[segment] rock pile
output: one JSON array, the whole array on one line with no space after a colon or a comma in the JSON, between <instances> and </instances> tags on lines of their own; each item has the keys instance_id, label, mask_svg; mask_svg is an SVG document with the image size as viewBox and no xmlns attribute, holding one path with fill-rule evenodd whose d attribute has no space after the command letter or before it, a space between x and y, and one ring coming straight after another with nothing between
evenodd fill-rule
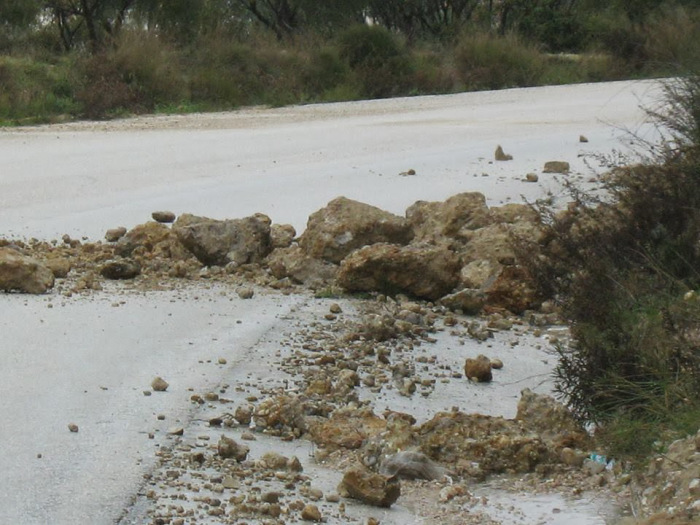
<instances>
[{"instance_id":1,"label":"rock pile","mask_svg":"<svg viewBox=\"0 0 700 525\"><path fill-rule=\"evenodd\" d=\"M402 293L421 299L439 302L452 309L475 313L486 306L518 313L538 306L541 301L525 268L519 264L512 240L525 239L535 245L541 235L538 216L528 206L512 204L488 208L481 193L462 193L441 202L416 202L400 217L366 204L340 197L309 217L307 228L296 242L294 227L275 224L266 215L258 214L240 219L218 220L186 214L176 217L170 212L154 212L154 220L127 230L122 227L109 230L105 235L106 243L82 243L64 236L63 244L34 242L30 243L3 241L1 289L41 293L53 286L52 275L61 278L74 274L70 293L101 288L100 279L138 279L140 283L156 283L164 277L222 279L237 275L260 284L283 289L301 285L316 289L339 286L350 292Z\"/></svg>"}]
</instances>

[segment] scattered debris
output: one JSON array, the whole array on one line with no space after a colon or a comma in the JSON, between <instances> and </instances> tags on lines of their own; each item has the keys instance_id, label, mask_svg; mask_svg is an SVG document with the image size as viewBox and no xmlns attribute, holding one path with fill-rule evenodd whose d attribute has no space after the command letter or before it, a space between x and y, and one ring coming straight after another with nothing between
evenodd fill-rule
<instances>
[{"instance_id":1,"label":"scattered debris","mask_svg":"<svg viewBox=\"0 0 700 525\"><path fill-rule=\"evenodd\" d=\"M500 145L498 145L495 151L494 157L496 161L508 161L513 160L513 156L509 154L505 154L504 151Z\"/></svg>"},{"instance_id":2,"label":"scattered debris","mask_svg":"<svg viewBox=\"0 0 700 525\"><path fill-rule=\"evenodd\" d=\"M569 173L570 169L570 163L563 161L549 161L545 163L543 170L544 173L550 173L565 174Z\"/></svg>"}]
</instances>

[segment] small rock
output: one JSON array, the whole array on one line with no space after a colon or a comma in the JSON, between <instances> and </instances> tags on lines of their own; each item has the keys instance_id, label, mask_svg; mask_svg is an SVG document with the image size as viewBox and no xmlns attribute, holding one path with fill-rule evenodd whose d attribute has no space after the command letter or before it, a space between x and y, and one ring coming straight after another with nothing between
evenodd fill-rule
<instances>
[{"instance_id":1,"label":"small rock","mask_svg":"<svg viewBox=\"0 0 700 525\"><path fill-rule=\"evenodd\" d=\"M244 425L249 425L252 419L253 412L254 408L250 405L246 406L240 406L235 409L234 417L239 424Z\"/></svg>"},{"instance_id":2,"label":"small rock","mask_svg":"<svg viewBox=\"0 0 700 525\"><path fill-rule=\"evenodd\" d=\"M443 503L450 501L456 497L460 496L469 495L468 491L461 485L449 485L440 490L439 497L439 501Z\"/></svg>"},{"instance_id":3,"label":"small rock","mask_svg":"<svg viewBox=\"0 0 700 525\"><path fill-rule=\"evenodd\" d=\"M254 295L254 291L252 288L248 287L241 287L237 289L237 293L241 299L251 299Z\"/></svg>"},{"instance_id":4,"label":"small rock","mask_svg":"<svg viewBox=\"0 0 700 525\"><path fill-rule=\"evenodd\" d=\"M155 377L157 378L154 378L151 384L152 390L162 392L166 391L169 386L169 383L160 377Z\"/></svg>"},{"instance_id":5,"label":"small rock","mask_svg":"<svg viewBox=\"0 0 700 525\"><path fill-rule=\"evenodd\" d=\"M695 497L700 497L700 479L696 478L694 478L694 479L690 481L688 488L691 495Z\"/></svg>"},{"instance_id":6,"label":"small rock","mask_svg":"<svg viewBox=\"0 0 700 525\"><path fill-rule=\"evenodd\" d=\"M278 503L280 499L283 495L281 492L275 491L264 492L261 496L261 501L268 503Z\"/></svg>"},{"instance_id":7,"label":"small rock","mask_svg":"<svg viewBox=\"0 0 700 525\"><path fill-rule=\"evenodd\" d=\"M335 303L332 303L329 309L331 314L337 314L342 313L342 309L339 304Z\"/></svg>"},{"instance_id":8,"label":"small rock","mask_svg":"<svg viewBox=\"0 0 700 525\"><path fill-rule=\"evenodd\" d=\"M286 224L278 225L280 224L273 224L270 228L270 237L272 248L286 248L291 246L296 236L296 231L292 225Z\"/></svg>"},{"instance_id":9,"label":"small rock","mask_svg":"<svg viewBox=\"0 0 700 525\"><path fill-rule=\"evenodd\" d=\"M399 173L400 176L412 176L416 175L416 171L413 169L409 169L409 170Z\"/></svg>"},{"instance_id":10,"label":"small rock","mask_svg":"<svg viewBox=\"0 0 700 525\"><path fill-rule=\"evenodd\" d=\"M219 456L223 458L234 458L238 463L245 461L248 455L250 449L245 445L241 445L232 439L222 435L217 445L217 451Z\"/></svg>"},{"instance_id":11,"label":"small rock","mask_svg":"<svg viewBox=\"0 0 700 525\"><path fill-rule=\"evenodd\" d=\"M512 155L506 154L500 145L498 145L495 151L495 152L494 156L496 161L508 161L513 160L513 159Z\"/></svg>"},{"instance_id":12,"label":"small rock","mask_svg":"<svg viewBox=\"0 0 700 525\"><path fill-rule=\"evenodd\" d=\"M121 238L127 233L127 229L124 227L120 227L107 230L105 234L105 240L109 242L116 242Z\"/></svg>"},{"instance_id":13,"label":"small rock","mask_svg":"<svg viewBox=\"0 0 700 525\"><path fill-rule=\"evenodd\" d=\"M79 426L74 423L69 423L68 426L69 431L73 433L77 433L79 430Z\"/></svg>"},{"instance_id":14,"label":"small rock","mask_svg":"<svg viewBox=\"0 0 700 525\"><path fill-rule=\"evenodd\" d=\"M225 358L221 357L219 357L218 360L218 364L223 365L227 364L227 360Z\"/></svg>"},{"instance_id":15,"label":"small rock","mask_svg":"<svg viewBox=\"0 0 700 525\"><path fill-rule=\"evenodd\" d=\"M490 360L491 368L499 370L503 368L504 365L501 359L492 359Z\"/></svg>"},{"instance_id":16,"label":"small rock","mask_svg":"<svg viewBox=\"0 0 700 525\"><path fill-rule=\"evenodd\" d=\"M397 500L401 493L399 480L395 478L388 478L380 474L376 474L363 468L355 467L345 472L342 480L338 488L338 492L342 495L361 501L369 505L388 508Z\"/></svg>"},{"instance_id":17,"label":"small rock","mask_svg":"<svg viewBox=\"0 0 700 525\"><path fill-rule=\"evenodd\" d=\"M169 211L154 211L151 215L153 219L157 222L162 223L174 223L176 216L173 212Z\"/></svg>"},{"instance_id":18,"label":"small rock","mask_svg":"<svg viewBox=\"0 0 700 525\"><path fill-rule=\"evenodd\" d=\"M141 274L141 268L139 264L134 261L123 259L121 260L117 260L107 261L100 269L100 273L103 277L114 280L131 279Z\"/></svg>"},{"instance_id":19,"label":"small rock","mask_svg":"<svg viewBox=\"0 0 700 525\"><path fill-rule=\"evenodd\" d=\"M317 506L312 504L306 504L302 510L301 514L302 520L306 521L321 522L322 518L321 512Z\"/></svg>"},{"instance_id":20,"label":"small rock","mask_svg":"<svg viewBox=\"0 0 700 525\"><path fill-rule=\"evenodd\" d=\"M587 143L589 142L587 137L583 135L580 135L579 138L579 142L582 143Z\"/></svg>"},{"instance_id":21,"label":"small rock","mask_svg":"<svg viewBox=\"0 0 700 525\"><path fill-rule=\"evenodd\" d=\"M583 470L587 473L592 476L600 474L605 470L606 466L605 464L601 462L595 461L589 458L585 458L583 462Z\"/></svg>"},{"instance_id":22,"label":"small rock","mask_svg":"<svg viewBox=\"0 0 700 525\"><path fill-rule=\"evenodd\" d=\"M569 466L576 467L581 467L585 459L585 455L581 452L575 450L568 447L564 447L560 453L560 458L563 463Z\"/></svg>"},{"instance_id":23,"label":"small rock","mask_svg":"<svg viewBox=\"0 0 700 525\"><path fill-rule=\"evenodd\" d=\"M172 427L166 432L170 435L173 435L180 436L184 435L184 428L182 427Z\"/></svg>"},{"instance_id":24,"label":"small rock","mask_svg":"<svg viewBox=\"0 0 700 525\"><path fill-rule=\"evenodd\" d=\"M538 182L539 178L537 174L533 173L527 173L525 177L525 181L533 183Z\"/></svg>"},{"instance_id":25,"label":"small rock","mask_svg":"<svg viewBox=\"0 0 700 525\"><path fill-rule=\"evenodd\" d=\"M323 492L321 489L315 488L311 487L313 488L309 488L307 496L313 501L320 501L323 497Z\"/></svg>"},{"instance_id":26,"label":"small rock","mask_svg":"<svg viewBox=\"0 0 700 525\"><path fill-rule=\"evenodd\" d=\"M476 359L468 358L465 363L464 369L466 377L477 382L490 382L492 379L492 371L491 360L487 357L483 355L479 355Z\"/></svg>"},{"instance_id":27,"label":"small rock","mask_svg":"<svg viewBox=\"0 0 700 525\"><path fill-rule=\"evenodd\" d=\"M434 462L424 454L419 452L403 451L395 454L384 460L381 465L380 472L385 475L405 479L415 479L436 480L440 479L446 474L446 470Z\"/></svg>"},{"instance_id":28,"label":"small rock","mask_svg":"<svg viewBox=\"0 0 700 525\"><path fill-rule=\"evenodd\" d=\"M569 173L570 169L570 163L563 161L549 161L545 163L543 171L545 173L553 173L564 174Z\"/></svg>"},{"instance_id":29,"label":"small rock","mask_svg":"<svg viewBox=\"0 0 700 525\"><path fill-rule=\"evenodd\" d=\"M50 269L53 274L55 278L66 278L72 267L70 260L63 258L52 258L45 261L45 265Z\"/></svg>"}]
</instances>

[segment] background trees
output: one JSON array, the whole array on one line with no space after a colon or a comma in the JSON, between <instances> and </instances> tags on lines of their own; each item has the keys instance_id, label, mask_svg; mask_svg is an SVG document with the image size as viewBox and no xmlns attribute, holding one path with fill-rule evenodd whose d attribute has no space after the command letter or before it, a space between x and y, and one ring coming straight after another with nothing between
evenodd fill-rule
<instances>
[{"instance_id":1,"label":"background trees","mask_svg":"<svg viewBox=\"0 0 700 525\"><path fill-rule=\"evenodd\" d=\"M95 118L129 112L222 109L251 104L279 104L421 94L616 79L654 75L677 74L683 66L700 61L700 6L693 0L307 0L0 0L0 121L42 120L83 116Z\"/></svg>"}]
</instances>

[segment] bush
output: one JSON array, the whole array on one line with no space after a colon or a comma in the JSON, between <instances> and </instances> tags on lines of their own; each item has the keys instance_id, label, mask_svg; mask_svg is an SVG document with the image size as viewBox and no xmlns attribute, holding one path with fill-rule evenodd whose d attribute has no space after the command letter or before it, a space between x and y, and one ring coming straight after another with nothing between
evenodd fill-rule
<instances>
[{"instance_id":1,"label":"bush","mask_svg":"<svg viewBox=\"0 0 700 525\"><path fill-rule=\"evenodd\" d=\"M556 387L582 419L599 423L619 451L625 450L634 434L630 429L654 424L660 429L683 430L680 416L699 412L700 401L700 301L696 292L700 285L700 78L692 77L667 85L667 108L655 114L667 141L647 155L645 163L614 169L604 180L604 201L571 189L575 203L562 213L544 204L540 209L549 230L543 253L529 258L529 265L540 286L541 292L559 297L572 327L573 344L557 348L560 360L556 370Z\"/></svg>"},{"instance_id":2,"label":"bush","mask_svg":"<svg viewBox=\"0 0 700 525\"><path fill-rule=\"evenodd\" d=\"M82 85L75 96L83 109L83 115L89 118L103 118L124 112L135 113L155 110L158 105L176 103L187 99L189 94L176 52L155 36L138 32L128 32L123 34L113 47L95 55L88 56L80 62L79 67L83 77Z\"/></svg>"},{"instance_id":3,"label":"bush","mask_svg":"<svg viewBox=\"0 0 700 525\"><path fill-rule=\"evenodd\" d=\"M0 121L29 123L48 122L77 111L77 105L73 96L73 88L74 80L71 75L72 60L68 57L54 65L25 58L0 57Z\"/></svg>"},{"instance_id":4,"label":"bush","mask_svg":"<svg viewBox=\"0 0 700 525\"><path fill-rule=\"evenodd\" d=\"M700 14L695 11L690 11L681 7L663 9L652 16L647 24L644 45L644 55L649 62L648 69L675 74L686 72L700 63Z\"/></svg>"},{"instance_id":5,"label":"bush","mask_svg":"<svg viewBox=\"0 0 700 525\"><path fill-rule=\"evenodd\" d=\"M355 77L361 96L369 98L382 98L404 94L407 90L412 69L409 57L402 43L387 29L377 26L358 25L348 29L341 34L338 39L339 53L341 58L345 60Z\"/></svg>"},{"instance_id":6,"label":"bush","mask_svg":"<svg viewBox=\"0 0 700 525\"><path fill-rule=\"evenodd\" d=\"M499 89L511 87L522 87L538 85L545 70L545 58L535 46L526 43L514 34L508 34L503 37L485 33L466 34L459 39L455 51L455 58L456 68L461 80L470 90L489 89Z\"/></svg>"}]
</instances>

